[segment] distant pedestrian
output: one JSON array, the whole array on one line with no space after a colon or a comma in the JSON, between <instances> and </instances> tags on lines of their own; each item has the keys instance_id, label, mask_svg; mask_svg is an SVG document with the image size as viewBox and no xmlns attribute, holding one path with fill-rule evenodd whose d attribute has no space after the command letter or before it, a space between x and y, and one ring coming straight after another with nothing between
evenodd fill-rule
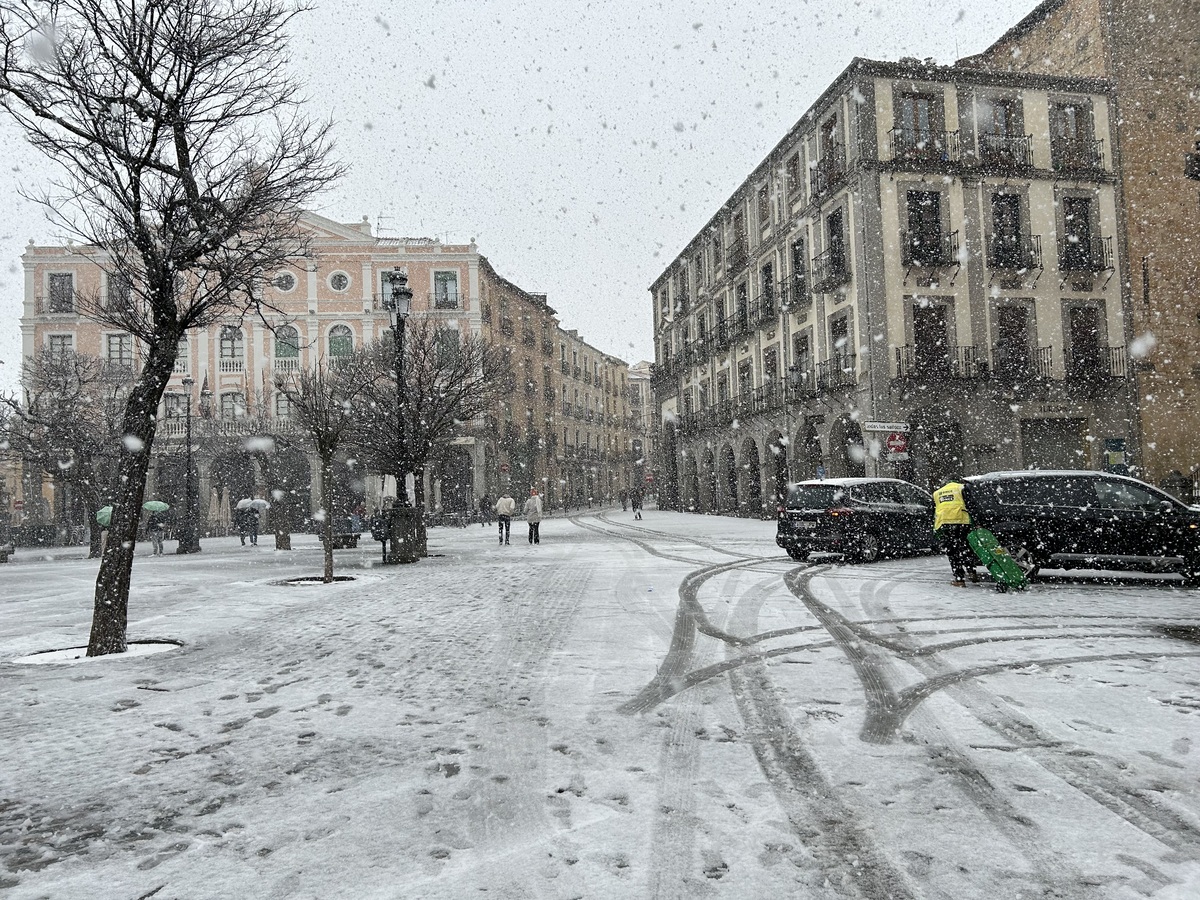
<instances>
[{"instance_id":1,"label":"distant pedestrian","mask_svg":"<svg viewBox=\"0 0 1200 900\"><path fill-rule=\"evenodd\" d=\"M627 511L629 499L629 491L625 487L620 489L618 496L623 512Z\"/></svg>"},{"instance_id":2,"label":"distant pedestrian","mask_svg":"<svg viewBox=\"0 0 1200 900\"><path fill-rule=\"evenodd\" d=\"M955 478L933 492L935 504L933 528L947 554L953 575L952 585L959 587L964 586L967 573L974 583L980 579L975 569L975 555L968 541L968 536L972 529L967 503L965 485Z\"/></svg>"},{"instance_id":3,"label":"distant pedestrian","mask_svg":"<svg viewBox=\"0 0 1200 900\"><path fill-rule=\"evenodd\" d=\"M540 524L542 513L542 500L536 489L532 487L530 496L525 503L523 509L528 525L528 540L530 544L540 544Z\"/></svg>"},{"instance_id":4,"label":"distant pedestrian","mask_svg":"<svg viewBox=\"0 0 1200 900\"><path fill-rule=\"evenodd\" d=\"M516 502L507 489L505 489L494 507L498 517L499 541L501 545L508 545L511 526L511 519L516 511Z\"/></svg>"},{"instance_id":5,"label":"distant pedestrian","mask_svg":"<svg viewBox=\"0 0 1200 900\"><path fill-rule=\"evenodd\" d=\"M370 518L369 523L372 538L381 543L382 560L385 564L387 560L387 545L390 534L390 524L388 514L381 509L377 509Z\"/></svg>"},{"instance_id":6,"label":"distant pedestrian","mask_svg":"<svg viewBox=\"0 0 1200 900\"><path fill-rule=\"evenodd\" d=\"M492 506L492 502L486 493L480 499L478 504L481 522L481 527L486 527L491 524Z\"/></svg>"},{"instance_id":7,"label":"distant pedestrian","mask_svg":"<svg viewBox=\"0 0 1200 900\"><path fill-rule=\"evenodd\" d=\"M635 515L633 517L637 520L642 520L642 508L643 496L640 487L634 487L630 493L630 502Z\"/></svg>"},{"instance_id":8,"label":"distant pedestrian","mask_svg":"<svg viewBox=\"0 0 1200 900\"><path fill-rule=\"evenodd\" d=\"M147 520L146 531L152 545L152 555L156 556L163 555L163 541L166 528L166 521L163 512L151 512Z\"/></svg>"}]
</instances>

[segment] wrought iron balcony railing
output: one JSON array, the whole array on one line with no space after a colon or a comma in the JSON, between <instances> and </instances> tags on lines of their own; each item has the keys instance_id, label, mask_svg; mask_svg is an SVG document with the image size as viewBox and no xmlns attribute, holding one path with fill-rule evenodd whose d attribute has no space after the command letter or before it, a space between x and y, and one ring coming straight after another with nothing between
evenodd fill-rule
<instances>
[{"instance_id":1,"label":"wrought iron balcony railing","mask_svg":"<svg viewBox=\"0 0 1200 900\"><path fill-rule=\"evenodd\" d=\"M929 268L940 268L957 265L959 245L958 232L922 231L901 231L902 265Z\"/></svg>"},{"instance_id":2,"label":"wrought iron balcony railing","mask_svg":"<svg viewBox=\"0 0 1200 900\"><path fill-rule=\"evenodd\" d=\"M1043 268L1041 239L1041 235L998 233L989 238L987 249L987 264L989 268L1014 271L1039 269Z\"/></svg>"},{"instance_id":3,"label":"wrought iron balcony railing","mask_svg":"<svg viewBox=\"0 0 1200 900\"><path fill-rule=\"evenodd\" d=\"M981 165L1001 169L1012 169L1032 166L1032 135L1006 135L983 132L978 135L978 160Z\"/></svg>"},{"instance_id":4,"label":"wrought iron balcony railing","mask_svg":"<svg viewBox=\"0 0 1200 900\"><path fill-rule=\"evenodd\" d=\"M935 131L923 131L899 128L893 128L889 133L892 151L893 160L899 162L949 162L958 158L959 132Z\"/></svg>"}]
</instances>

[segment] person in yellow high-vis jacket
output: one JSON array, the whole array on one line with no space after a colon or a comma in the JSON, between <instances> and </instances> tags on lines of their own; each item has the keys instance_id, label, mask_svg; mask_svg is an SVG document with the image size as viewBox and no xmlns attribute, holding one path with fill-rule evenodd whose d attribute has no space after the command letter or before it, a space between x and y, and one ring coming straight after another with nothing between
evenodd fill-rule
<instances>
[{"instance_id":1,"label":"person in yellow high-vis jacket","mask_svg":"<svg viewBox=\"0 0 1200 900\"><path fill-rule=\"evenodd\" d=\"M972 581L979 581L974 565L974 554L967 539L972 527L965 496L966 488L959 480L952 480L933 492L935 506L933 527L947 553L954 577L952 584L963 587L968 572Z\"/></svg>"}]
</instances>

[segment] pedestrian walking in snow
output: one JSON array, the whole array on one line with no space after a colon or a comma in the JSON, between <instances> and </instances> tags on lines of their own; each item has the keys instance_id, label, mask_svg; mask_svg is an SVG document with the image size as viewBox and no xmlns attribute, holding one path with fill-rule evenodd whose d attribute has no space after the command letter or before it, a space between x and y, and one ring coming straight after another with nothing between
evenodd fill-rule
<instances>
[{"instance_id":1,"label":"pedestrian walking in snow","mask_svg":"<svg viewBox=\"0 0 1200 900\"><path fill-rule=\"evenodd\" d=\"M935 506L933 528L947 554L953 575L952 585L963 587L968 573L972 582L977 582L979 577L975 569L975 555L968 541L968 536L972 529L971 520L966 501L966 487L957 479L953 479L933 492Z\"/></svg>"},{"instance_id":2,"label":"pedestrian walking in snow","mask_svg":"<svg viewBox=\"0 0 1200 900\"><path fill-rule=\"evenodd\" d=\"M390 523L388 514L378 508L370 518L369 523L372 538L381 543L382 560L386 565L387 557L387 544L390 534Z\"/></svg>"},{"instance_id":3,"label":"pedestrian walking in snow","mask_svg":"<svg viewBox=\"0 0 1200 900\"><path fill-rule=\"evenodd\" d=\"M511 519L516 511L516 502L508 490L504 490L494 508L498 516L499 538L500 545L508 545L511 526Z\"/></svg>"},{"instance_id":4,"label":"pedestrian walking in snow","mask_svg":"<svg viewBox=\"0 0 1200 900\"><path fill-rule=\"evenodd\" d=\"M623 512L627 510L629 499L629 492L626 488L622 488L619 492L618 497L622 507Z\"/></svg>"},{"instance_id":5,"label":"pedestrian walking in snow","mask_svg":"<svg viewBox=\"0 0 1200 900\"><path fill-rule=\"evenodd\" d=\"M523 510L528 526L528 540L530 544L540 544L540 524L542 513L542 500L536 489L532 487L530 496L524 504Z\"/></svg>"},{"instance_id":6,"label":"pedestrian walking in snow","mask_svg":"<svg viewBox=\"0 0 1200 900\"><path fill-rule=\"evenodd\" d=\"M481 527L486 527L491 524L492 506L492 502L486 493L480 499L478 504L481 522Z\"/></svg>"},{"instance_id":7,"label":"pedestrian walking in snow","mask_svg":"<svg viewBox=\"0 0 1200 900\"><path fill-rule=\"evenodd\" d=\"M638 520L642 519L642 504L643 496L640 488L634 487L630 493L630 502L635 515L634 518Z\"/></svg>"},{"instance_id":8,"label":"pedestrian walking in snow","mask_svg":"<svg viewBox=\"0 0 1200 900\"><path fill-rule=\"evenodd\" d=\"M166 522L164 513L156 511L150 514L147 520L146 531L152 545L152 556L163 555L163 543L166 527Z\"/></svg>"}]
</instances>

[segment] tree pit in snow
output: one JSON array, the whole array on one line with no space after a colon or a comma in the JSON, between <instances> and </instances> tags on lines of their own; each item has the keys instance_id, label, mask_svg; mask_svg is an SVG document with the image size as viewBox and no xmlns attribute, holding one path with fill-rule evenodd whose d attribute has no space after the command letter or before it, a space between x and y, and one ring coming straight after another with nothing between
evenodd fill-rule
<instances>
[{"instance_id":1,"label":"tree pit in snow","mask_svg":"<svg viewBox=\"0 0 1200 900\"><path fill-rule=\"evenodd\" d=\"M150 655L177 649L183 646L183 642L169 639L128 640L126 652L92 657L87 657L87 646L64 648L40 651L10 660L15 664L37 665L54 664L73 664L111 660L119 660Z\"/></svg>"},{"instance_id":2,"label":"tree pit in snow","mask_svg":"<svg viewBox=\"0 0 1200 900\"><path fill-rule=\"evenodd\" d=\"M340 575L334 575L331 582L326 582L323 576L317 575L313 576L300 576L283 580L275 583L282 586L304 586L319 585L329 583L347 582L356 580L354 576Z\"/></svg>"}]
</instances>

